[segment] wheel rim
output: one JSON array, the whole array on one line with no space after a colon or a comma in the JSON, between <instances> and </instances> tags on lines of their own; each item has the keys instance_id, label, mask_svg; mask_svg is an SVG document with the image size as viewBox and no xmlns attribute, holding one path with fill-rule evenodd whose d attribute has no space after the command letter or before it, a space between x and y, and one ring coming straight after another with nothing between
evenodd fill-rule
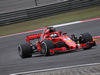
<instances>
[{"instance_id":1,"label":"wheel rim","mask_svg":"<svg viewBox=\"0 0 100 75\"><path fill-rule=\"evenodd\" d=\"M46 54L46 49L45 44L42 44L42 49L41 49L43 54Z\"/></svg>"},{"instance_id":2,"label":"wheel rim","mask_svg":"<svg viewBox=\"0 0 100 75\"><path fill-rule=\"evenodd\" d=\"M20 45L19 44L18 50L19 56L22 57L22 49Z\"/></svg>"},{"instance_id":3,"label":"wheel rim","mask_svg":"<svg viewBox=\"0 0 100 75\"><path fill-rule=\"evenodd\" d=\"M85 39L84 38L81 34L80 36L80 43L85 43Z\"/></svg>"}]
</instances>

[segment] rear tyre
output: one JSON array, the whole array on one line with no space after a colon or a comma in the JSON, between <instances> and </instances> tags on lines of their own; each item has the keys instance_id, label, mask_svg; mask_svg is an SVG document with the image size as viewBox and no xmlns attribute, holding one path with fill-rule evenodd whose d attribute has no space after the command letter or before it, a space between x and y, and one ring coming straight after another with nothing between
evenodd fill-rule
<instances>
[{"instance_id":1,"label":"rear tyre","mask_svg":"<svg viewBox=\"0 0 100 75\"><path fill-rule=\"evenodd\" d=\"M80 44L85 43L92 41L93 41L93 40L92 36L88 33L82 33L84 34L80 34L79 41ZM82 49L86 49L84 50L92 48L92 46L85 48Z\"/></svg>"},{"instance_id":2,"label":"rear tyre","mask_svg":"<svg viewBox=\"0 0 100 75\"><path fill-rule=\"evenodd\" d=\"M29 43L24 43L26 44L22 44L18 46L18 51L19 55L21 58L25 58L32 57L32 48Z\"/></svg>"},{"instance_id":3,"label":"rear tyre","mask_svg":"<svg viewBox=\"0 0 100 75\"><path fill-rule=\"evenodd\" d=\"M44 40L41 44L41 51L44 56L48 56L52 54L50 52L49 49L54 49L54 45L52 41L50 40Z\"/></svg>"}]
</instances>

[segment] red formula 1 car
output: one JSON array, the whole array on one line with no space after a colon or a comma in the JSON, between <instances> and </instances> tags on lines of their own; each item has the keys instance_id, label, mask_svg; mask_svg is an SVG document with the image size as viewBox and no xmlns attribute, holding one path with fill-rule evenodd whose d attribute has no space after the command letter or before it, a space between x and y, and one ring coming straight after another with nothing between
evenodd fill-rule
<instances>
[{"instance_id":1,"label":"red formula 1 car","mask_svg":"<svg viewBox=\"0 0 100 75\"><path fill-rule=\"evenodd\" d=\"M55 31L55 28L51 27L46 28L42 33L32 35L26 36L26 43L24 44L19 45L18 48L18 52L21 58L24 58L31 57L33 53L38 52L39 52L45 56L52 55L50 54L55 54L57 52L63 52L70 51L82 48L85 49L89 49L96 45L95 41L93 41L92 37L89 33L85 33L81 34L80 35L78 39L75 35L71 35L70 37L66 34L68 33L62 33L62 31ZM38 39L35 44L32 44L31 40L35 40L33 39Z\"/></svg>"}]
</instances>

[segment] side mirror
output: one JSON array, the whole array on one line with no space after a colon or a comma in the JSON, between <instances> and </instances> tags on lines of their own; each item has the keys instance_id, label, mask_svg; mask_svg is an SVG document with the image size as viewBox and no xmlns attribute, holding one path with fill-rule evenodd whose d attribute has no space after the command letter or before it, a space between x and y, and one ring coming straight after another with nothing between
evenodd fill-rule
<instances>
[{"instance_id":1,"label":"side mirror","mask_svg":"<svg viewBox=\"0 0 100 75\"><path fill-rule=\"evenodd\" d=\"M62 32L63 31L59 31L60 36Z\"/></svg>"},{"instance_id":2,"label":"side mirror","mask_svg":"<svg viewBox=\"0 0 100 75\"><path fill-rule=\"evenodd\" d=\"M66 35L68 33L64 32L63 35Z\"/></svg>"}]
</instances>

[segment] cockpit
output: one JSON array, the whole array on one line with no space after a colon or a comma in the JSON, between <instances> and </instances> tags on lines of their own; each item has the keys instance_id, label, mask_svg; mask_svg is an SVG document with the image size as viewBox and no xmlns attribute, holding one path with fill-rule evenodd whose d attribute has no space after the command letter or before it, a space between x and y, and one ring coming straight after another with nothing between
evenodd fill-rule
<instances>
[{"instance_id":1,"label":"cockpit","mask_svg":"<svg viewBox=\"0 0 100 75\"><path fill-rule=\"evenodd\" d=\"M55 31L55 28L51 27L49 27L43 31L41 36L41 40L45 39L43 38L47 38L52 37L50 38L58 37L58 35Z\"/></svg>"}]
</instances>

